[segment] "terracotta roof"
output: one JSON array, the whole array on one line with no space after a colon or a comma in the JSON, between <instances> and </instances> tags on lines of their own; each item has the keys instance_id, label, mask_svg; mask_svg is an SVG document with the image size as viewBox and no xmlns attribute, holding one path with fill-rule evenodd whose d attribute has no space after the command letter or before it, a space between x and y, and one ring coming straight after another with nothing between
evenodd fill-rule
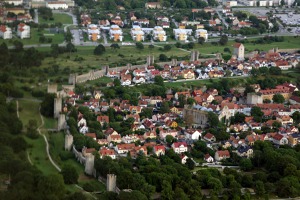
<instances>
[{"instance_id":1,"label":"terracotta roof","mask_svg":"<svg viewBox=\"0 0 300 200\"><path fill-rule=\"evenodd\" d=\"M230 157L230 154L228 150L223 150L225 151L220 150L222 151L217 151L217 152L220 158L221 157Z\"/></svg>"},{"instance_id":2,"label":"terracotta roof","mask_svg":"<svg viewBox=\"0 0 300 200\"><path fill-rule=\"evenodd\" d=\"M173 142L173 145L175 148L179 148L181 146L187 147L187 143L185 142L175 142L174 144Z\"/></svg>"},{"instance_id":3,"label":"terracotta roof","mask_svg":"<svg viewBox=\"0 0 300 200\"><path fill-rule=\"evenodd\" d=\"M242 44L240 43L236 43L232 46L235 48L239 48Z\"/></svg>"}]
</instances>

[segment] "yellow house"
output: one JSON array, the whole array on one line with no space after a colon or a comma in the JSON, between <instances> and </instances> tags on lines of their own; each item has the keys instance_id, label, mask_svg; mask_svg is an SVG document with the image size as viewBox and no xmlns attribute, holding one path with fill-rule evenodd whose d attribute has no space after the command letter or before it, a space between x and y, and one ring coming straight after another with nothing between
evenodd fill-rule
<instances>
[{"instance_id":1,"label":"yellow house","mask_svg":"<svg viewBox=\"0 0 300 200\"><path fill-rule=\"evenodd\" d=\"M183 70L182 73L183 78L188 79L195 79L195 75L193 70Z\"/></svg>"}]
</instances>

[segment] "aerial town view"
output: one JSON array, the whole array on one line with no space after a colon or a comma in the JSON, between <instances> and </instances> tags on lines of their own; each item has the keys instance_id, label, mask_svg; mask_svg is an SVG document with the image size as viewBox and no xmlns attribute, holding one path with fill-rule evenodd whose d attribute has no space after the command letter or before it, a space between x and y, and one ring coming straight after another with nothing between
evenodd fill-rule
<instances>
[{"instance_id":1,"label":"aerial town view","mask_svg":"<svg viewBox=\"0 0 300 200\"><path fill-rule=\"evenodd\" d=\"M1 200L212 200L300 199L300 0L0 0L0 11L0 196Z\"/></svg>"}]
</instances>

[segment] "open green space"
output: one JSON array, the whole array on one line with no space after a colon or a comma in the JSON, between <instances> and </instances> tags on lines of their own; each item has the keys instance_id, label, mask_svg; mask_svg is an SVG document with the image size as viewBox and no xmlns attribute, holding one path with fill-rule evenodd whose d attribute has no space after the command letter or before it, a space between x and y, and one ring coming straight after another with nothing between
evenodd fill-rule
<instances>
[{"instance_id":1,"label":"open green space","mask_svg":"<svg viewBox=\"0 0 300 200\"><path fill-rule=\"evenodd\" d=\"M73 24L72 17L66 14L62 13L53 13L53 20L46 20L40 17L39 18L39 24L45 23L48 24L62 23L63 24Z\"/></svg>"},{"instance_id":2,"label":"open green space","mask_svg":"<svg viewBox=\"0 0 300 200\"><path fill-rule=\"evenodd\" d=\"M39 102L32 100L27 100L23 99L25 100L19 100L19 111L20 119L22 122L24 127L25 126L28 124L29 120L31 120L33 119L37 121L38 127L41 123L41 119L39 115L39 110L40 102Z\"/></svg>"},{"instance_id":3,"label":"open green space","mask_svg":"<svg viewBox=\"0 0 300 200\"><path fill-rule=\"evenodd\" d=\"M38 30L37 28L31 28L30 35L31 33L31 37L27 39L20 39L15 35L13 38L13 39L8 40L0 39L0 44L4 42L5 44L6 42L7 46L14 46L13 42L16 40L22 42L24 46L25 45L40 44L39 38L42 36L45 36L46 38L50 38L52 39L52 43L62 43L64 40L64 33L50 33L47 29L39 31ZM43 44L52 44L50 43L40 43Z\"/></svg>"}]
</instances>

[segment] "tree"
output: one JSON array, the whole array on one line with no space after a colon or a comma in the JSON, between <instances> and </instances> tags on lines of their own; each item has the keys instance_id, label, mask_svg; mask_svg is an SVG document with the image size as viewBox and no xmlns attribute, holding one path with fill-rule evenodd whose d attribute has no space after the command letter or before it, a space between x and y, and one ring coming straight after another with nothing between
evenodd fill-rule
<instances>
[{"instance_id":1,"label":"tree","mask_svg":"<svg viewBox=\"0 0 300 200\"><path fill-rule=\"evenodd\" d=\"M168 57L164 54L160 54L159 57L159 61L160 61L164 62L168 60Z\"/></svg>"},{"instance_id":2,"label":"tree","mask_svg":"<svg viewBox=\"0 0 300 200\"><path fill-rule=\"evenodd\" d=\"M116 78L115 78L113 82L114 83L114 87L116 87L121 86L121 82L120 79Z\"/></svg>"},{"instance_id":3,"label":"tree","mask_svg":"<svg viewBox=\"0 0 300 200\"><path fill-rule=\"evenodd\" d=\"M3 67L7 65L9 61L9 51L7 46L6 43L3 42L0 46L0 66Z\"/></svg>"},{"instance_id":4,"label":"tree","mask_svg":"<svg viewBox=\"0 0 300 200\"><path fill-rule=\"evenodd\" d=\"M186 162L187 167L191 170L193 170L195 166L195 165L194 161L190 158L188 158Z\"/></svg>"},{"instance_id":5,"label":"tree","mask_svg":"<svg viewBox=\"0 0 300 200\"><path fill-rule=\"evenodd\" d=\"M170 51L172 47L172 46L168 44L164 46L164 50L166 51Z\"/></svg>"},{"instance_id":6,"label":"tree","mask_svg":"<svg viewBox=\"0 0 300 200\"><path fill-rule=\"evenodd\" d=\"M228 40L228 36L226 35L222 35L219 41L219 44L223 46L227 44Z\"/></svg>"},{"instance_id":7,"label":"tree","mask_svg":"<svg viewBox=\"0 0 300 200\"><path fill-rule=\"evenodd\" d=\"M137 42L136 44L136 48L140 50L144 49L144 46L142 42Z\"/></svg>"},{"instance_id":8,"label":"tree","mask_svg":"<svg viewBox=\"0 0 300 200\"><path fill-rule=\"evenodd\" d=\"M73 44L70 42L68 42L66 46L66 51L71 53L72 52L76 52L77 50L74 45L75 44Z\"/></svg>"},{"instance_id":9,"label":"tree","mask_svg":"<svg viewBox=\"0 0 300 200\"><path fill-rule=\"evenodd\" d=\"M261 181L256 181L255 184L255 192L258 197L260 197L264 195L265 193L264 183Z\"/></svg>"},{"instance_id":10,"label":"tree","mask_svg":"<svg viewBox=\"0 0 300 200\"><path fill-rule=\"evenodd\" d=\"M281 103L281 104L285 102L285 97L284 99L283 95L279 94L274 94L272 99L274 103Z\"/></svg>"},{"instance_id":11,"label":"tree","mask_svg":"<svg viewBox=\"0 0 300 200\"><path fill-rule=\"evenodd\" d=\"M221 191L223 187L222 183L218 178L210 177L207 182L209 188L211 188L214 192L215 194L219 194Z\"/></svg>"},{"instance_id":12,"label":"tree","mask_svg":"<svg viewBox=\"0 0 300 200\"><path fill-rule=\"evenodd\" d=\"M162 184L161 199L164 200L173 200L173 193L174 193L172 189L172 187L170 183L171 182L169 182L165 180L163 180Z\"/></svg>"},{"instance_id":13,"label":"tree","mask_svg":"<svg viewBox=\"0 0 300 200\"><path fill-rule=\"evenodd\" d=\"M174 137L172 135L168 135L165 137L165 141L170 145L174 142Z\"/></svg>"},{"instance_id":14,"label":"tree","mask_svg":"<svg viewBox=\"0 0 300 200\"><path fill-rule=\"evenodd\" d=\"M73 38L73 36L69 28L67 28L67 32L65 34L65 41L67 42L71 42Z\"/></svg>"},{"instance_id":15,"label":"tree","mask_svg":"<svg viewBox=\"0 0 300 200\"><path fill-rule=\"evenodd\" d=\"M18 40L14 40L13 42L15 50L18 52L22 51L23 49L23 43L22 42Z\"/></svg>"},{"instance_id":16,"label":"tree","mask_svg":"<svg viewBox=\"0 0 300 200\"><path fill-rule=\"evenodd\" d=\"M154 44L153 46L152 44L147 47L151 50L155 49L154 48Z\"/></svg>"},{"instance_id":17,"label":"tree","mask_svg":"<svg viewBox=\"0 0 300 200\"><path fill-rule=\"evenodd\" d=\"M123 191L122 190L118 196L118 199L121 200L137 199L142 200L147 200L147 198L144 194L137 190L134 190L130 192Z\"/></svg>"},{"instance_id":18,"label":"tree","mask_svg":"<svg viewBox=\"0 0 300 200\"><path fill-rule=\"evenodd\" d=\"M76 184L78 182L79 174L77 172L76 168L73 166L69 164L62 166L62 168L61 173L63 177L65 185L66 184Z\"/></svg>"},{"instance_id":19,"label":"tree","mask_svg":"<svg viewBox=\"0 0 300 200\"><path fill-rule=\"evenodd\" d=\"M160 76L155 76L154 81L155 84L159 85L164 87L164 79Z\"/></svg>"},{"instance_id":20,"label":"tree","mask_svg":"<svg viewBox=\"0 0 300 200\"><path fill-rule=\"evenodd\" d=\"M205 38L201 37L198 38L198 43L202 45L204 44L205 40Z\"/></svg>"},{"instance_id":21,"label":"tree","mask_svg":"<svg viewBox=\"0 0 300 200\"><path fill-rule=\"evenodd\" d=\"M164 102L163 101L160 109L160 111L163 115L165 113L169 113L170 111L169 103L165 101Z\"/></svg>"},{"instance_id":22,"label":"tree","mask_svg":"<svg viewBox=\"0 0 300 200\"><path fill-rule=\"evenodd\" d=\"M41 104L41 109L40 107L41 114L47 117L53 117L54 115L54 102L55 94L45 94L44 98Z\"/></svg>"},{"instance_id":23,"label":"tree","mask_svg":"<svg viewBox=\"0 0 300 200\"><path fill-rule=\"evenodd\" d=\"M62 176L58 174L50 174L52 175L44 176L40 177L38 180L37 189L38 191L42 191L43 197L47 197L50 194L56 197L55 199L59 199L60 198L64 195L65 191L65 187ZM43 198L41 199L45 199L47 198Z\"/></svg>"},{"instance_id":24,"label":"tree","mask_svg":"<svg viewBox=\"0 0 300 200\"><path fill-rule=\"evenodd\" d=\"M120 47L117 43L113 43L113 45L112 43L110 47L115 50L118 49L120 49Z\"/></svg>"},{"instance_id":25,"label":"tree","mask_svg":"<svg viewBox=\"0 0 300 200\"><path fill-rule=\"evenodd\" d=\"M252 169L253 166L251 160L246 158L243 158L240 162L239 164L241 169L244 171L248 171Z\"/></svg>"},{"instance_id":26,"label":"tree","mask_svg":"<svg viewBox=\"0 0 300 200\"><path fill-rule=\"evenodd\" d=\"M81 192L76 192L68 196L66 200L87 200L87 197Z\"/></svg>"},{"instance_id":27,"label":"tree","mask_svg":"<svg viewBox=\"0 0 300 200\"><path fill-rule=\"evenodd\" d=\"M295 111L292 115L291 117L292 117L295 123L298 123L300 120L300 112L299 111Z\"/></svg>"},{"instance_id":28,"label":"tree","mask_svg":"<svg viewBox=\"0 0 300 200\"><path fill-rule=\"evenodd\" d=\"M217 115L216 114L212 112L208 112L208 122L210 127L217 127L219 123L219 119Z\"/></svg>"},{"instance_id":29,"label":"tree","mask_svg":"<svg viewBox=\"0 0 300 200\"><path fill-rule=\"evenodd\" d=\"M101 55L105 53L105 47L101 44L99 44L94 50L94 55Z\"/></svg>"},{"instance_id":30,"label":"tree","mask_svg":"<svg viewBox=\"0 0 300 200\"><path fill-rule=\"evenodd\" d=\"M261 110L261 108L256 106L255 106L253 107L252 107L251 111L251 115L254 117L255 121L260 122L262 121L262 117L264 114Z\"/></svg>"}]
</instances>

